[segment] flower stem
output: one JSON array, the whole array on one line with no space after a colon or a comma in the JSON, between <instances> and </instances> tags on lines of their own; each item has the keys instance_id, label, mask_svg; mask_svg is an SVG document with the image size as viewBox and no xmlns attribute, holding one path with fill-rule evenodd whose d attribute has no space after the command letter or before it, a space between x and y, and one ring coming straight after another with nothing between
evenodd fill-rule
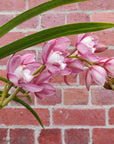
<instances>
[{"instance_id":1,"label":"flower stem","mask_svg":"<svg viewBox=\"0 0 114 144\"><path fill-rule=\"evenodd\" d=\"M39 74L47 67L43 64L34 72L33 76L35 77L39 76Z\"/></svg>"},{"instance_id":2,"label":"flower stem","mask_svg":"<svg viewBox=\"0 0 114 144\"><path fill-rule=\"evenodd\" d=\"M2 93L0 103L0 107L1 107L6 95L7 85L9 84L6 84Z\"/></svg>"},{"instance_id":3,"label":"flower stem","mask_svg":"<svg viewBox=\"0 0 114 144\"><path fill-rule=\"evenodd\" d=\"M11 94L3 103L0 108L1 109L5 106L12 100L14 99L14 98L21 89L21 87L19 87L14 91L15 92Z\"/></svg>"},{"instance_id":4,"label":"flower stem","mask_svg":"<svg viewBox=\"0 0 114 144\"><path fill-rule=\"evenodd\" d=\"M1 107L4 100L10 89L13 85L10 81L9 86L7 83L5 86L1 97L0 106Z\"/></svg>"},{"instance_id":5,"label":"flower stem","mask_svg":"<svg viewBox=\"0 0 114 144\"><path fill-rule=\"evenodd\" d=\"M92 66L93 66L93 63L83 58L78 56L79 55L72 55L74 56L69 56L66 58L76 58L82 61L87 63Z\"/></svg>"}]
</instances>

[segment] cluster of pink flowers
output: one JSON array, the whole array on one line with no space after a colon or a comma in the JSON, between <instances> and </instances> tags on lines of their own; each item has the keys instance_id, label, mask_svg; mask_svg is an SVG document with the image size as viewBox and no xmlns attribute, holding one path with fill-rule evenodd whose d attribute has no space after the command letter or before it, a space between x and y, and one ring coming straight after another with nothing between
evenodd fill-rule
<instances>
[{"instance_id":1,"label":"cluster of pink flowers","mask_svg":"<svg viewBox=\"0 0 114 144\"><path fill-rule=\"evenodd\" d=\"M104 58L99 58L96 54L96 53L101 52L107 49L106 45L101 44L98 42L98 38L87 33L88 34L82 34L78 35L76 41L75 45L75 49L71 51L68 49L70 45L70 41L69 39L64 37L51 40L45 43L42 50L42 57L43 63L42 63L35 61L35 55L33 54L26 54L22 56L17 55L13 55L10 59L7 66L7 77L14 85L15 86L21 87L25 90L34 92L37 97L42 98L49 95L54 94L55 90L55 89L52 85L48 83L48 81L52 76L57 74L62 75L63 75L66 83L68 84L67 79L67 75L74 74L75 77L76 75L85 70L85 67L87 67L87 70L85 79L85 83L88 90L89 90L90 86L93 81L97 84L101 85L105 87L105 84L110 84L109 88L111 87L112 81L114 77L114 57L110 58L102 57Z\"/></svg>"}]
</instances>

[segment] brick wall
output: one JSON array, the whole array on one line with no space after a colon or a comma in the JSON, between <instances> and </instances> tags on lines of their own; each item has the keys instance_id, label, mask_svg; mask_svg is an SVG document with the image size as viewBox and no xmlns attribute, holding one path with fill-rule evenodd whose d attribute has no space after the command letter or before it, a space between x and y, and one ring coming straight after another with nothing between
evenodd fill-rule
<instances>
[{"instance_id":1,"label":"brick wall","mask_svg":"<svg viewBox=\"0 0 114 144\"><path fill-rule=\"evenodd\" d=\"M31 105L36 111L39 115L45 126L45 130L42 130L35 119L30 112L18 104L11 102L7 107L0 111L0 144L114 144L114 92L106 90L96 85L92 86L89 92L86 89L84 83L84 72L75 79L71 76L67 77L71 85L70 86L66 86L61 76L52 77L51 83L55 86L57 90L55 95L47 97L43 100L38 100L32 93L31 95L33 102ZM22 24L17 27L0 39L0 47L15 40L23 37L39 30L68 23L81 22L95 21L108 22L114 22L114 0L93 0L88 2L83 2L76 4L72 4L65 6L59 7L35 17L28 21ZM39 4L49 0L0 0L0 26L22 12ZM100 42L101 42L109 46L108 50L104 52L99 54L99 56L106 56L110 57L114 56L114 29L111 29L98 32L94 32L94 34L100 37ZM28 52L36 53L37 59L40 60L40 56L42 44L40 44L18 53L22 54ZM5 70L8 57L0 60L0 76L5 77ZM72 42L72 47L74 44L75 36L68 36ZM1 88L3 88L4 84L3 82L0 82ZM24 100L27 102L26 97Z\"/></svg>"}]
</instances>

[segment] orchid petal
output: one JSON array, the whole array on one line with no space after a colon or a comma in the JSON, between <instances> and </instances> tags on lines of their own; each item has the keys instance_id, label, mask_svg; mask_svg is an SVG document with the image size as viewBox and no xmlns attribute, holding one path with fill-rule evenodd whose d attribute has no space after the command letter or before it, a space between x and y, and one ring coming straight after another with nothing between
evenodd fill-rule
<instances>
[{"instance_id":1,"label":"orchid petal","mask_svg":"<svg viewBox=\"0 0 114 144\"><path fill-rule=\"evenodd\" d=\"M107 74L105 70L105 69L100 66L92 66L91 71L92 75L92 79L98 84L104 86L107 76Z\"/></svg>"},{"instance_id":2,"label":"orchid petal","mask_svg":"<svg viewBox=\"0 0 114 144\"><path fill-rule=\"evenodd\" d=\"M63 52L61 53L66 55L68 53L66 51L70 45L70 40L68 38L62 37L61 38L57 38L56 41L56 43L54 47L54 51L58 51Z\"/></svg>"},{"instance_id":3,"label":"orchid petal","mask_svg":"<svg viewBox=\"0 0 114 144\"><path fill-rule=\"evenodd\" d=\"M60 70L59 67L55 66L56 65L52 65L48 63L47 62L46 67L49 71L50 72L53 74L57 74Z\"/></svg>"},{"instance_id":4,"label":"orchid petal","mask_svg":"<svg viewBox=\"0 0 114 144\"><path fill-rule=\"evenodd\" d=\"M36 76L36 83L38 84L39 83L43 83L45 81L50 79L52 75L47 71L43 71L37 78Z\"/></svg>"},{"instance_id":5,"label":"orchid petal","mask_svg":"<svg viewBox=\"0 0 114 144\"><path fill-rule=\"evenodd\" d=\"M25 65L31 62L35 61L35 54L31 53L33 54L29 53L22 56L22 64Z\"/></svg>"},{"instance_id":6,"label":"orchid petal","mask_svg":"<svg viewBox=\"0 0 114 144\"><path fill-rule=\"evenodd\" d=\"M8 60L7 69L7 73L13 73L16 69L19 65L20 67L21 61L21 56L18 55L16 56L11 57L9 61Z\"/></svg>"},{"instance_id":7,"label":"orchid petal","mask_svg":"<svg viewBox=\"0 0 114 144\"><path fill-rule=\"evenodd\" d=\"M91 71L88 69L86 73L85 80L86 88L89 90L92 80L91 75Z\"/></svg>"},{"instance_id":8,"label":"orchid petal","mask_svg":"<svg viewBox=\"0 0 114 144\"><path fill-rule=\"evenodd\" d=\"M35 95L41 99L45 97L45 96L49 96L54 94L55 92L55 88L51 85L47 83L45 83L41 85L43 88L43 90L39 92L35 92Z\"/></svg>"},{"instance_id":9,"label":"orchid petal","mask_svg":"<svg viewBox=\"0 0 114 144\"><path fill-rule=\"evenodd\" d=\"M56 40L54 39L55 40L51 40L44 44L42 52L42 58L44 63L46 63L48 57L51 51L54 47L55 43L56 45Z\"/></svg>"},{"instance_id":10,"label":"orchid petal","mask_svg":"<svg viewBox=\"0 0 114 144\"><path fill-rule=\"evenodd\" d=\"M30 83L23 83L18 85L24 89L24 90L34 92L38 92L42 90L43 88L40 84L38 87L38 85Z\"/></svg>"},{"instance_id":11,"label":"orchid petal","mask_svg":"<svg viewBox=\"0 0 114 144\"><path fill-rule=\"evenodd\" d=\"M109 59L104 63L104 67L113 78L114 76L114 57L113 57Z\"/></svg>"},{"instance_id":12,"label":"orchid petal","mask_svg":"<svg viewBox=\"0 0 114 144\"><path fill-rule=\"evenodd\" d=\"M16 87L18 83L18 77L15 75L11 73L7 73L7 77L9 81L10 80Z\"/></svg>"}]
</instances>

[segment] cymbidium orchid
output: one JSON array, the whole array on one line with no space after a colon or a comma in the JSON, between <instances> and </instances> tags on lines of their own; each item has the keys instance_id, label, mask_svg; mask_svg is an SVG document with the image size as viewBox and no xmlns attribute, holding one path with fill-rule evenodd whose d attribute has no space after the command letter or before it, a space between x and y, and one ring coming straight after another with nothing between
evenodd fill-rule
<instances>
[{"instance_id":1,"label":"cymbidium orchid","mask_svg":"<svg viewBox=\"0 0 114 144\"><path fill-rule=\"evenodd\" d=\"M23 87L25 90L30 91L36 92L42 89L42 87L34 84L32 83L31 82L34 77L33 75L35 71L38 67L40 67L41 64L39 62L35 62L35 55L33 54L27 54L23 56L17 55L12 56L8 62L7 67L7 76L8 80L9 80L16 86Z\"/></svg>"},{"instance_id":2,"label":"cymbidium orchid","mask_svg":"<svg viewBox=\"0 0 114 144\"><path fill-rule=\"evenodd\" d=\"M47 71L43 71L39 76L33 79L33 83L37 85L42 87L42 90L37 92L35 92L35 94L38 98L42 99L46 97L47 96L53 95L55 92L55 88L50 84L49 84L48 80L50 79L52 75Z\"/></svg>"},{"instance_id":3,"label":"cymbidium orchid","mask_svg":"<svg viewBox=\"0 0 114 144\"><path fill-rule=\"evenodd\" d=\"M4 87L4 90L1 97L0 104L0 109L1 109L16 97L20 97L27 96L30 92L34 92L35 96L39 98L40 99L42 99L55 93L55 89L50 83L49 85L49 81L53 75L63 75L65 83L69 85L69 83L67 80L67 75L69 75L73 74L74 78L80 73L83 71L86 66L88 69L86 73L85 81L87 89L89 90L91 84L94 82L99 85L101 85L105 88L110 90L114 90L114 57L110 58L105 57L99 58L96 54L97 52L101 52L105 50L106 50L106 46L98 43L98 38L94 36L90 36L90 34L82 34L77 36L76 43L76 48L69 52L68 48L70 45L70 41L69 39L64 37L51 40L45 43L43 47L42 53L42 57L43 63L42 63L35 61L35 54L27 53L29 54L24 54L23 56L17 55L16 54L11 57L8 62L7 67L7 78L10 82ZM6 98L8 93L11 88L11 91L13 86L13 90L11 95L7 98ZM23 90L24 90L24 94L22 94L22 91ZM21 94L23 95L20 95L17 94Z\"/></svg>"},{"instance_id":4,"label":"cymbidium orchid","mask_svg":"<svg viewBox=\"0 0 114 144\"><path fill-rule=\"evenodd\" d=\"M101 52L107 49L107 46L106 46L102 44L98 43L98 38L96 36L92 36L88 33L84 34L82 34L78 35L76 41L75 46L77 50L79 55L84 58L93 62L97 62L99 59L99 57L95 55L95 52Z\"/></svg>"},{"instance_id":5,"label":"cymbidium orchid","mask_svg":"<svg viewBox=\"0 0 114 144\"><path fill-rule=\"evenodd\" d=\"M95 65L93 66L92 66L87 70L85 80L86 86L88 90L89 90L91 83L94 82L97 84L104 86L105 82L107 79L107 73L105 69L100 66L96 65Z\"/></svg>"},{"instance_id":6,"label":"cymbidium orchid","mask_svg":"<svg viewBox=\"0 0 114 144\"><path fill-rule=\"evenodd\" d=\"M65 62L65 58L68 54L67 50L70 44L70 43L69 39L62 37L63 38L58 38L47 42L47 43L44 44L42 52L42 58L45 65L49 72L51 72L53 74L58 74L65 75L70 74L71 70L66 67L68 65Z\"/></svg>"}]
</instances>

